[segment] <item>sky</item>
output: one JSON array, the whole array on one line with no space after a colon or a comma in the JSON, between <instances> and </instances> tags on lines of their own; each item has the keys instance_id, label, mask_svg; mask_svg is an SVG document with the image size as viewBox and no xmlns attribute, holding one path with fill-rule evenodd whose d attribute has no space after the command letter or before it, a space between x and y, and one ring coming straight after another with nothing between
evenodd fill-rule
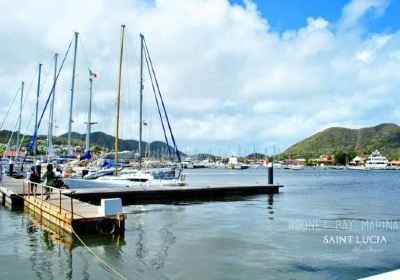
<instances>
[{"instance_id":1,"label":"sky","mask_svg":"<svg viewBox=\"0 0 400 280\"><path fill-rule=\"evenodd\" d=\"M400 118L399 98L400 82L400 1L396 0L283 0L279 1L199 0L125 0L117 1L95 0L42 1L0 0L0 94L1 98L0 121L4 119L12 101L24 80L26 101L22 116L22 131L28 133L33 133L34 109L37 85L38 63L43 63L39 109L41 115L52 85L54 52L59 53L59 66L75 31L79 32L75 92L73 102L73 131L85 133L89 98L88 67L99 75L94 82L92 121L98 122L91 131L102 131L114 136L118 60L121 23L126 25L122 80L121 139L138 139L138 123L140 44L139 33L144 34L153 62L178 146L183 151L189 154L208 152L216 154L244 155L255 151L269 154L281 151L310 135L332 126L359 128L390 122L397 123ZM72 71L72 50L66 59L57 83L55 99L55 135L67 133ZM144 141L162 140L163 136L148 75L145 68L144 85L144 119L148 125L144 130ZM11 108L3 127L11 130L17 127L19 96ZM48 129L48 109L44 114L39 133L46 134Z\"/></svg>"}]
</instances>

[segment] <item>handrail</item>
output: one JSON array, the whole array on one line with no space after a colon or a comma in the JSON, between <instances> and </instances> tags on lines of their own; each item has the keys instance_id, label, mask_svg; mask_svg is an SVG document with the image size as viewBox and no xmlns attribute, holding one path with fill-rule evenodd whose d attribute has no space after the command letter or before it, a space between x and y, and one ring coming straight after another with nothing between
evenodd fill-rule
<instances>
[{"instance_id":1,"label":"handrail","mask_svg":"<svg viewBox=\"0 0 400 280\"><path fill-rule=\"evenodd\" d=\"M76 215L84 219L84 217L74 212L73 198L70 196L70 209L64 208L61 203L62 199L62 194L68 194L68 192L59 188L54 187L45 185L45 184L33 182L29 180L23 180L23 195L29 198L32 194L34 196L34 200L36 203L36 197L40 196L40 202L42 206L45 200L49 206L50 205L49 209L52 209L52 205L56 205L60 214L63 210L71 214L71 220ZM51 197L52 192L58 193L58 204L53 204L47 197ZM73 194L75 192L70 190L69 194ZM39 193L37 192L39 187Z\"/></svg>"}]
</instances>

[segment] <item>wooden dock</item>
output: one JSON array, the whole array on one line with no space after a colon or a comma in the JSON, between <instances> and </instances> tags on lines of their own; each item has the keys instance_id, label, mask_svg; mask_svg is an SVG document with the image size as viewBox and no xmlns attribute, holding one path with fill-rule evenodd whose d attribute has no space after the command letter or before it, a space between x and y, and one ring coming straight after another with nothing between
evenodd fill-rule
<instances>
[{"instance_id":1,"label":"wooden dock","mask_svg":"<svg viewBox=\"0 0 400 280\"><path fill-rule=\"evenodd\" d=\"M196 185L174 186L136 186L132 187L122 186L113 186L94 188L90 188L74 189L74 193L66 195L80 200L97 204L104 198L111 198L116 197L121 198L124 204L141 203L167 202L184 201L214 200L262 194L271 194L278 193L282 185L273 184L237 185Z\"/></svg>"},{"instance_id":2,"label":"wooden dock","mask_svg":"<svg viewBox=\"0 0 400 280\"><path fill-rule=\"evenodd\" d=\"M95 233L110 234L124 232L126 214L121 213L112 215L101 215L99 211L99 207L76 199L65 194L71 193L71 190L62 190L38 184L32 187L30 183L26 181L15 179L5 176L3 179L3 185L0 189L3 204L8 203L12 205L18 205L22 203L26 208L70 233L74 232L78 234Z\"/></svg>"},{"instance_id":3,"label":"wooden dock","mask_svg":"<svg viewBox=\"0 0 400 280\"><path fill-rule=\"evenodd\" d=\"M83 233L116 233L124 231L126 215L120 212L106 215L99 212L99 207L93 204L100 204L101 199L120 199L124 204L135 203L145 203L187 201L214 200L227 199L260 194L276 194L283 185L271 184L241 185L196 185L174 186L155 186L149 185L129 187L125 186L104 186L93 188L58 189L39 184L32 188L31 183L25 180L3 176L3 185L0 189L0 193L2 197L2 204L19 205L68 232ZM84 184L85 180L76 180L78 186Z\"/></svg>"}]
</instances>

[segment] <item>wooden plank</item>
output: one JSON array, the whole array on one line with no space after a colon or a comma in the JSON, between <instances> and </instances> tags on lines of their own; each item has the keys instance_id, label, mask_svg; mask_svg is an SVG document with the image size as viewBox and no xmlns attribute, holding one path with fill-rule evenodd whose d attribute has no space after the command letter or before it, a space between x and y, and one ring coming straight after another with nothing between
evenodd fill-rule
<instances>
[{"instance_id":1,"label":"wooden plank","mask_svg":"<svg viewBox=\"0 0 400 280\"><path fill-rule=\"evenodd\" d=\"M52 193L48 199L48 195L43 195L43 200L41 195L25 197L25 200L34 205L43 209L45 208L53 212L57 212L57 217L58 215L71 218L71 198L61 194L61 201L59 198L58 194ZM102 218L105 216L99 215L97 206L93 205L80 201L76 199L72 199L74 220L85 219L89 219ZM61 213L60 210L60 201L61 203Z\"/></svg>"},{"instance_id":2,"label":"wooden plank","mask_svg":"<svg viewBox=\"0 0 400 280\"><path fill-rule=\"evenodd\" d=\"M4 196L11 199L11 203L14 198L18 198L26 208L42 218L50 222L68 232L89 233L118 233L123 231L125 227L125 220L128 216L123 213L115 215L100 215L97 206L69 197L61 193L61 190L39 184L33 194L29 193L30 187L27 181L15 179L9 177L5 177L4 184L0 189Z\"/></svg>"}]
</instances>

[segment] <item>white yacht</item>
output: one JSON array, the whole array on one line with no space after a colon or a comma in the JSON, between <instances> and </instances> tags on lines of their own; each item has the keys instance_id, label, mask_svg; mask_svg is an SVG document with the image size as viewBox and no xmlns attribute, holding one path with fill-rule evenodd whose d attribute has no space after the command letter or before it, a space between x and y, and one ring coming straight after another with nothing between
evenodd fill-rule
<instances>
[{"instance_id":1,"label":"white yacht","mask_svg":"<svg viewBox=\"0 0 400 280\"><path fill-rule=\"evenodd\" d=\"M180 175L171 177L171 172L155 172L143 170L137 170L136 172L128 173L122 173L117 176L103 176L92 181L100 183L115 184L119 185L124 184L129 187L142 186L185 186L185 179L184 175Z\"/></svg>"},{"instance_id":2,"label":"white yacht","mask_svg":"<svg viewBox=\"0 0 400 280\"><path fill-rule=\"evenodd\" d=\"M296 165L292 164L294 165L290 165L289 168L292 170L302 170L306 167L305 166L300 164Z\"/></svg>"},{"instance_id":3,"label":"white yacht","mask_svg":"<svg viewBox=\"0 0 400 280\"><path fill-rule=\"evenodd\" d=\"M367 168L374 169L385 169L388 167L389 161L385 158L387 157L382 156L378 150L375 150L367 159L365 165Z\"/></svg>"}]
</instances>

